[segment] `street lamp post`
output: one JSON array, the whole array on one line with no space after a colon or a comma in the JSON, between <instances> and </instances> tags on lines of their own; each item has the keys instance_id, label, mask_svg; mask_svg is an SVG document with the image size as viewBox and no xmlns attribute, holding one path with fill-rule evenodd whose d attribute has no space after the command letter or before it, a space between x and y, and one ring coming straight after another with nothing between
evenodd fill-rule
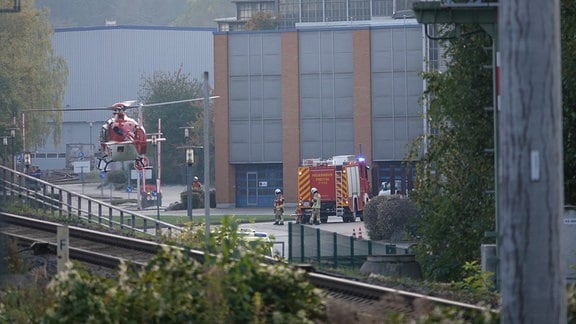
<instances>
[{"instance_id":1,"label":"street lamp post","mask_svg":"<svg viewBox=\"0 0 576 324\"><path fill-rule=\"evenodd\" d=\"M24 155L24 167L25 165L24 173L28 173L30 165L31 165L31 154L29 152L25 152Z\"/></svg>"},{"instance_id":2,"label":"street lamp post","mask_svg":"<svg viewBox=\"0 0 576 324\"><path fill-rule=\"evenodd\" d=\"M90 159L90 170L92 170L92 163L94 160L94 153L92 137L94 135L92 134L93 128L93 121L89 122L90 130L90 149L89 153Z\"/></svg>"},{"instance_id":3,"label":"street lamp post","mask_svg":"<svg viewBox=\"0 0 576 324\"><path fill-rule=\"evenodd\" d=\"M4 154L3 162L6 166L7 165L6 161L8 160L8 138L7 136L3 136L3 138Z\"/></svg>"},{"instance_id":4,"label":"street lamp post","mask_svg":"<svg viewBox=\"0 0 576 324\"><path fill-rule=\"evenodd\" d=\"M14 150L15 150L14 146L15 144L16 130L17 129L14 128L10 129L11 145L11 151L12 169L15 170L16 170L15 157Z\"/></svg>"},{"instance_id":5,"label":"street lamp post","mask_svg":"<svg viewBox=\"0 0 576 324\"><path fill-rule=\"evenodd\" d=\"M189 170L190 168L194 162L194 150L190 148L186 148L186 170L187 192L187 214L190 220L192 221L192 197L191 182L189 179Z\"/></svg>"}]
</instances>

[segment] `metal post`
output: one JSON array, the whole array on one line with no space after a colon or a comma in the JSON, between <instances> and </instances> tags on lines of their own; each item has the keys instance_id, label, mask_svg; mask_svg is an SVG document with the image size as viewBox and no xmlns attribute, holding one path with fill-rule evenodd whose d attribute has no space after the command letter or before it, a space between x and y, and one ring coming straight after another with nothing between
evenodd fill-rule
<instances>
[{"instance_id":1,"label":"metal post","mask_svg":"<svg viewBox=\"0 0 576 324\"><path fill-rule=\"evenodd\" d=\"M15 157L15 141L16 131L14 128L10 130L11 142L11 151L12 169L15 170L16 170Z\"/></svg>"},{"instance_id":2,"label":"metal post","mask_svg":"<svg viewBox=\"0 0 576 324\"><path fill-rule=\"evenodd\" d=\"M93 122L89 122L90 130L90 150L89 154L90 158L90 170L92 170L92 163L94 159L93 141L92 136L93 126Z\"/></svg>"},{"instance_id":3,"label":"metal post","mask_svg":"<svg viewBox=\"0 0 576 324\"><path fill-rule=\"evenodd\" d=\"M160 184L159 175L159 158L158 154L159 150L159 140L157 143L155 135L154 137L153 135L153 142L156 149L156 198L157 219L160 219L160 208L159 210L160 203L159 203L161 195L159 189L160 189L159 182Z\"/></svg>"},{"instance_id":4,"label":"metal post","mask_svg":"<svg viewBox=\"0 0 576 324\"><path fill-rule=\"evenodd\" d=\"M4 153L3 163L6 165L9 165L5 162L8 160L8 138L9 137L5 136L3 137Z\"/></svg>"},{"instance_id":5,"label":"metal post","mask_svg":"<svg viewBox=\"0 0 576 324\"><path fill-rule=\"evenodd\" d=\"M24 173L28 173L30 165L31 165L31 154L29 152L25 152L24 155L24 167L25 165Z\"/></svg>"},{"instance_id":6,"label":"metal post","mask_svg":"<svg viewBox=\"0 0 576 324\"><path fill-rule=\"evenodd\" d=\"M186 172L187 192L187 215L190 221L192 221L192 199L191 184L189 178L189 174L190 164L187 163L186 166Z\"/></svg>"},{"instance_id":7,"label":"metal post","mask_svg":"<svg viewBox=\"0 0 576 324\"><path fill-rule=\"evenodd\" d=\"M67 264L69 261L69 227L66 225L59 225L57 228L57 270L60 273L67 269Z\"/></svg>"},{"instance_id":8,"label":"metal post","mask_svg":"<svg viewBox=\"0 0 576 324\"><path fill-rule=\"evenodd\" d=\"M187 195L188 197L187 202L187 206L188 216L190 220L191 221L192 221L193 213L192 197L191 182L189 179L189 170L192 165L194 162L194 151L192 148L188 148L185 150L186 156L186 162L187 166L186 167L187 173L186 177L187 185Z\"/></svg>"},{"instance_id":9,"label":"metal post","mask_svg":"<svg viewBox=\"0 0 576 324\"><path fill-rule=\"evenodd\" d=\"M524 1L499 1L499 28L501 71L501 99L499 119L500 141L499 203L501 226L499 233L502 242L499 247L502 279L501 284L502 300L501 323L566 323L567 315L564 265L561 232L564 199L563 182L561 63L560 50L560 0L544 1Z\"/></svg>"},{"instance_id":10,"label":"metal post","mask_svg":"<svg viewBox=\"0 0 576 324\"><path fill-rule=\"evenodd\" d=\"M161 146L162 140L158 140L157 143L156 149L157 161L156 160L157 168L156 179L157 201L157 217L159 220L160 216L160 199L162 199L161 182ZM162 139L162 133L161 120L159 117L158 122L158 139Z\"/></svg>"},{"instance_id":11,"label":"metal post","mask_svg":"<svg viewBox=\"0 0 576 324\"><path fill-rule=\"evenodd\" d=\"M206 233L206 239L208 240L210 233L210 190L211 186L210 179L210 142L209 133L210 121L209 106L210 102L209 91L209 74L206 70L204 73L204 126L203 134L204 158L204 207L205 211Z\"/></svg>"}]
</instances>

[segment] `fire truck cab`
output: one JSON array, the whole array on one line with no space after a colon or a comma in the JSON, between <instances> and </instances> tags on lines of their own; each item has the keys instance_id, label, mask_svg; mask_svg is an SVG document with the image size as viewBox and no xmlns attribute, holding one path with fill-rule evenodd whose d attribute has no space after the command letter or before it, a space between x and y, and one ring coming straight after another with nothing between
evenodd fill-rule
<instances>
[{"instance_id":1,"label":"fire truck cab","mask_svg":"<svg viewBox=\"0 0 576 324\"><path fill-rule=\"evenodd\" d=\"M304 159L298 170L298 211L302 216L302 222L307 223L311 214L312 198L311 188L317 188L321 196L321 223L327 223L328 216L335 215L342 218L344 222L354 222L358 216L363 221L363 211L365 204L369 201L370 185L368 179L368 167L363 157L357 157L353 155L339 155L327 160L317 159Z\"/></svg>"}]
</instances>

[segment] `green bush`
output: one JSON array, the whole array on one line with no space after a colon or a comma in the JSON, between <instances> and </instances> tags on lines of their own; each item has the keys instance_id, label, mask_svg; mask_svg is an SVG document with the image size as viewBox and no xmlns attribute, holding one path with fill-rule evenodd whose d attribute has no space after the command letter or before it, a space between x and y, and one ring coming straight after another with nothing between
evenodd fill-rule
<instances>
[{"instance_id":1,"label":"green bush","mask_svg":"<svg viewBox=\"0 0 576 324\"><path fill-rule=\"evenodd\" d=\"M192 202L192 208L204 208L204 195L203 191L196 190L192 190L191 192ZM182 191L180 195L181 202L184 207L187 207L188 198L188 194L187 191Z\"/></svg>"},{"instance_id":2,"label":"green bush","mask_svg":"<svg viewBox=\"0 0 576 324\"><path fill-rule=\"evenodd\" d=\"M121 184L123 185L127 183L128 179L127 172L122 170L114 170L116 171L111 171L107 173L106 181L106 185L111 183L116 184Z\"/></svg>"},{"instance_id":3,"label":"green bush","mask_svg":"<svg viewBox=\"0 0 576 324\"><path fill-rule=\"evenodd\" d=\"M239 239L237 226L226 219L210 236L208 242L204 242L205 261L202 265L188 256L184 250L171 247L166 247L140 271L132 271L125 263L121 267L119 275L116 280L84 276L74 270L61 273L50 285L56 300L46 313L43 323L315 323L326 319L326 308L321 292L309 282L304 271L283 263L264 265L262 252L270 248L270 242L253 245Z\"/></svg>"},{"instance_id":4,"label":"green bush","mask_svg":"<svg viewBox=\"0 0 576 324\"><path fill-rule=\"evenodd\" d=\"M390 196L377 196L371 199L365 207L363 214L365 225L371 239L376 240L401 241L407 239L407 236L414 232L414 227L416 223L418 215L418 211L414 202L409 199L399 195L392 195Z\"/></svg>"}]
</instances>

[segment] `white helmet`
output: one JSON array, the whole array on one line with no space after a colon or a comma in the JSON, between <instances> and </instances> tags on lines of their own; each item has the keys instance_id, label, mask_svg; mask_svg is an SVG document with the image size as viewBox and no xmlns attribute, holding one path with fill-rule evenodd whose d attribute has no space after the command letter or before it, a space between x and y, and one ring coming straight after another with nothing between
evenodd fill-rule
<instances>
[{"instance_id":1,"label":"white helmet","mask_svg":"<svg viewBox=\"0 0 576 324\"><path fill-rule=\"evenodd\" d=\"M197 176L196 175L193 179L194 181L198 181L199 180Z\"/></svg>"},{"instance_id":2,"label":"white helmet","mask_svg":"<svg viewBox=\"0 0 576 324\"><path fill-rule=\"evenodd\" d=\"M280 194L282 192L281 189L279 189L279 188L275 190L275 194Z\"/></svg>"},{"instance_id":3,"label":"white helmet","mask_svg":"<svg viewBox=\"0 0 576 324\"><path fill-rule=\"evenodd\" d=\"M313 187L311 190L312 193L316 193L318 191L317 188Z\"/></svg>"}]
</instances>

